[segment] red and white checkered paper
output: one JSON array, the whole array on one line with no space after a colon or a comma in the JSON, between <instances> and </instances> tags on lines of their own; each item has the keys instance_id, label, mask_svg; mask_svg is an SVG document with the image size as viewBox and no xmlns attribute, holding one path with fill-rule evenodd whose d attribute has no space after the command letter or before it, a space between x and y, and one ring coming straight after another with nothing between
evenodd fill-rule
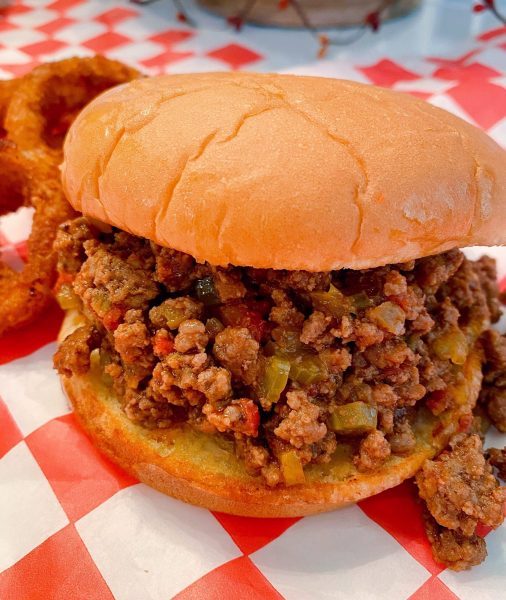
<instances>
[{"instance_id":1,"label":"red and white checkered paper","mask_svg":"<svg viewBox=\"0 0 506 600\"><path fill-rule=\"evenodd\" d=\"M414 487L411 482L334 513L300 519L250 519L209 512L168 498L135 481L99 455L76 424L50 363L62 314L54 306L33 325L0 339L0 600L142 600L247 598L431 600L504 599L505 583L506 526L487 534L489 559L471 572L455 574L435 564L425 537ZM121 1L23 0L0 12L0 77L18 76L43 61L98 52L131 63L149 73L234 69L279 70L335 76L370 82L415 94L476 124L506 147L506 27L497 27L487 15L472 18L465 2L428 1L424 10L416 16L385 27L383 33L330 55L325 61L314 61L315 43L304 33L247 28L239 35L188 3L201 27L195 31L176 22L171 3L166 0L145 8ZM0 220L0 250L2 259L18 269L23 267L31 210L25 209ZM506 275L506 250L492 249L502 275ZM444 22L444 35L429 30ZM497 434L496 445L505 444ZM479 256L483 248L470 251Z\"/></svg>"}]
</instances>

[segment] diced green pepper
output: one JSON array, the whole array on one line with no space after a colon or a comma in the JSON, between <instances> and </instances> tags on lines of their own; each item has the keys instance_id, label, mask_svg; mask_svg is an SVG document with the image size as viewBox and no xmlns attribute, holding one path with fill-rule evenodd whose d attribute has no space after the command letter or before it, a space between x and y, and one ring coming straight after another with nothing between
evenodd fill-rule
<instances>
[{"instance_id":1,"label":"diced green pepper","mask_svg":"<svg viewBox=\"0 0 506 600\"><path fill-rule=\"evenodd\" d=\"M360 434L372 431L377 427L377 409L361 401L357 401L344 405L338 406L331 415L329 425L331 430L341 434Z\"/></svg>"},{"instance_id":2,"label":"diced green pepper","mask_svg":"<svg viewBox=\"0 0 506 600\"><path fill-rule=\"evenodd\" d=\"M301 354L290 360L291 367L289 376L291 380L293 380L302 385L310 385L324 380L329 373L325 364L317 355L311 354Z\"/></svg>"},{"instance_id":3,"label":"diced green pepper","mask_svg":"<svg viewBox=\"0 0 506 600\"><path fill-rule=\"evenodd\" d=\"M200 301L208 306L220 304L220 298L218 293L214 284L213 278L209 276L204 278L197 281L195 285L195 290Z\"/></svg>"},{"instance_id":4,"label":"diced green pepper","mask_svg":"<svg viewBox=\"0 0 506 600\"><path fill-rule=\"evenodd\" d=\"M431 347L437 357L443 360L451 360L451 362L457 365L463 365L466 361L469 350L469 346L465 335L460 329L456 328L443 333L432 342Z\"/></svg>"},{"instance_id":5,"label":"diced green pepper","mask_svg":"<svg viewBox=\"0 0 506 600\"><path fill-rule=\"evenodd\" d=\"M302 464L300 459L296 452L292 450L284 452L280 455L280 463L283 476L286 485L290 486L305 483L305 477Z\"/></svg>"},{"instance_id":6,"label":"diced green pepper","mask_svg":"<svg viewBox=\"0 0 506 600\"><path fill-rule=\"evenodd\" d=\"M270 405L278 401L280 396L287 384L291 365L287 359L277 356L271 356L266 360L265 365L260 383L260 388L259 392L263 400L262 405L266 404Z\"/></svg>"},{"instance_id":7,"label":"diced green pepper","mask_svg":"<svg viewBox=\"0 0 506 600\"><path fill-rule=\"evenodd\" d=\"M360 292L348 297L351 301L355 310L370 308L373 304L372 300L369 298L365 292Z\"/></svg>"},{"instance_id":8,"label":"diced green pepper","mask_svg":"<svg viewBox=\"0 0 506 600\"><path fill-rule=\"evenodd\" d=\"M350 313L353 308L352 303L344 294L331 284L328 292L320 291L315 291L310 294L314 308L330 316L338 318Z\"/></svg>"}]
</instances>

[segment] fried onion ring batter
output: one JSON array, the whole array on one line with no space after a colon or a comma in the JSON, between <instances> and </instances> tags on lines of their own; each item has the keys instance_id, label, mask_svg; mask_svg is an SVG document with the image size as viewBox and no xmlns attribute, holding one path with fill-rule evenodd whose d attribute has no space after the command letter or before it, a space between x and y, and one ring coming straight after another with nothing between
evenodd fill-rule
<instances>
[{"instance_id":1,"label":"fried onion ring batter","mask_svg":"<svg viewBox=\"0 0 506 600\"><path fill-rule=\"evenodd\" d=\"M10 329L28 323L44 308L51 297L56 276L55 271L56 260L53 244L58 226L74 214L64 195L60 181L59 165L61 161L63 140L67 130L77 113L98 94L110 87L138 77L138 72L120 63L99 56L91 58L75 58L39 66L20 80L0 83L0 215L13 211L23 205L32 206L35 210L32 229L28 242L28 259L21 273L0 262L0 335Z\"/></svg>"}]
</instances>

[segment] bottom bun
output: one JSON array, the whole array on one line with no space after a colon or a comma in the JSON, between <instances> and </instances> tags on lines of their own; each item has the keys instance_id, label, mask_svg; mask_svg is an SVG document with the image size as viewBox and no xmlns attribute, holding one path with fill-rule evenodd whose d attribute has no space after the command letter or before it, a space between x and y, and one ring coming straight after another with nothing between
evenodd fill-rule
<instances>
[{"instance_id":1,"label":"bottom bun","mask_svg":"<svg viewBox=\"0 0 506 600\"><path fill-rule=\"evenodd\" d=\"M459 419L474 407L481 385L481 355L472 351L464 367L466 380L461 387L455 388L456 408L435 417L425 409L421 409L413 426L417 441L415 452L406 457L390 457L381 468L371 473L359 473L353 465L351 446L341 443L329 464L305 467L306 483L297 486L269 488L261 478L250 476L234 453L233 442L221 435L210 435L198 432L187 426L156 430L150 430L134 423L124 414L119 400L104 383L99 373L63 378L63 386L73 406L77 419L99 449L114 462L142 482L168 495L208 509L242 516L265 517L294 517L329 511L376 494L394 486L413 476L427 458L431 458L446 446L450 437L458 430ZM67 315L60 333L60 339L64 339L81 321L76 313Z\"/></svg>"}]
</instances>

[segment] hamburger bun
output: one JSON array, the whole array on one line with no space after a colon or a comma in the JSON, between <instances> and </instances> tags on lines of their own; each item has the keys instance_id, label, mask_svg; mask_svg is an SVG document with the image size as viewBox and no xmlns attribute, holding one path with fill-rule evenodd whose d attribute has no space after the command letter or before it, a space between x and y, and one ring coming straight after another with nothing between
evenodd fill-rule
<instances>
[{"instance_id":1,"label":"hamburger bun","mask_svg":"<svg viewBox=\"0 0 506 600\"><path fill-rule=\"evenodd\" d=\"M208 509L242 516L263 517L296 517L328 511L373 495L392 487L413 476L420 468L424 461L440 452L447 444L449 439L458 429L460 417L470 413L479 394L482 378L480 353L472 351L464 367L465 383L454 390L456 395L465 401L435 417L425 410L418 413L414 426L417 443L414 452L406 457L391 457L377 470L367 473L358 472L352 463L351 448L341 443L329 464L312 466L305 468L306 484L289 487L270 488L259 478L248 475L242 463L235 455L232 442L218 434L206 435L187 428L175 428L160 430L150 430L132 422L123 411L119 400L105 384L100 372L93 371L83 376L74 376L62 378L65 391L73 406L77 419L95 444L102 452L134 477L165 494ZM60 342L83 323L80 313L68 311L58 338Z\"/></svg>"},{"instance_id":2,"label":"hamburger bun","mask_svg":"<svg viewBox=\"0 0 506 600\"><path fill-rule=\"evenodd\" d=\"M451 114L407 95L348 81L281 75L213 73L169 76L137 80L105 92L85 108L73 124L66 139L62 172L65 191L73 207L86 215L212 264L295 270L324 271L343 268L362 269L411 260L460 246L506 244L506 202L506 153L484 133Z\"/></svg>"}]
</instances>

